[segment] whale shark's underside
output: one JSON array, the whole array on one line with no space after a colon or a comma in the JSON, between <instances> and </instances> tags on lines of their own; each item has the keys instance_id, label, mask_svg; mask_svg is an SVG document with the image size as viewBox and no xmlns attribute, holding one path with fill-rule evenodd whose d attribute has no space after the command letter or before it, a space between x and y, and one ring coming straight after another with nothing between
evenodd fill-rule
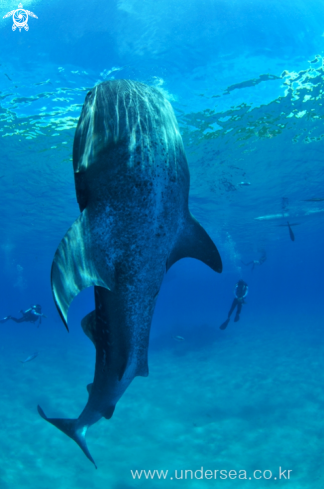
<instances>
[{"instance_id":1,"label":"whale shark's underside","mask_svg":"<svg viewBox=\"0 0 324 489\"><path fill-rule=\"evenodd\" d=\"M95 308L81 322L85 334L93 341L96 351L96 363L93 383L88 385L89 399L78 419L49 419L38 405L40 415L76 441L89 459L95 464L86 444L85 435L88 427L103 417L110 419L118 401L135 376L148 376L147 355L151 322L157 298L165 272L181 258L188 257L199 259L217 272L222 272L222 262L216 247L206 232L189 212L188 203L190 176L182 140L174 113L170 104L157 89L130 80L115 80L102 83L91 90L87 95L75 134L73 156L76 193L81 213L58 247L52 265L51 280L55 303L66 327L69 307L74 297L87 287L94 286Z\"/></svg>"}]
</instances>

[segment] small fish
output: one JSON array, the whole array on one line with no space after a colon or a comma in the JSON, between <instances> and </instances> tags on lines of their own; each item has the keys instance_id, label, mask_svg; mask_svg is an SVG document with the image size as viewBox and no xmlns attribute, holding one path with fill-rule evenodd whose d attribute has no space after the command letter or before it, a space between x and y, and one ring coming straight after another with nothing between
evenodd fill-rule
<instances>
[{"instance_id":1,"label":"small fish","mask_svg":"<svg viewBox=\"0 0 324 489\"><path fill-rule=\"evenodd\" d=\"M25 360L19 362L23 363L26 363L34 359L38 356L38 352L34 352L33 354L28 356Z\"/></svg>"},{"instance_id":2,"label":"small fish","mask_svg":"<svg viewBox=\"0 0 324 489\"><path fill-rule=\"evenodd\" d=\"M11 81L12 81L10 77L5 73L5 76Z\"/></svg>"},{"instance_id":3,"label":"small fish","mask_svg":"<svg viewBox=\"0 0 324 489\"><path fill-rule=\"evenodd\" d=\"M241 186L249 186L252 184L249 182L245 182L243 181L238 184Z\"/></svg>"},{"instance_id":4,"label":"small fish","mask_svg":"<svg viewBox=\"0 0 324 489\"><path fill-rule=\"evenodd\" d=\"M49 79L44 82L35 83L35 85L39 85L52 84L50 81L50 79Z\"/></svg>"},{"instance_id":5,"label":"small fish","mask_svg":"<svg viewBox=\"0 0 324 489\"><path fill-rule=\"evenodd\" d=\"M175 339L177 341L183 341L184 339L184 337L177 335L172 337L174 338L172 339Z\"/></svg>"}]
</instances>

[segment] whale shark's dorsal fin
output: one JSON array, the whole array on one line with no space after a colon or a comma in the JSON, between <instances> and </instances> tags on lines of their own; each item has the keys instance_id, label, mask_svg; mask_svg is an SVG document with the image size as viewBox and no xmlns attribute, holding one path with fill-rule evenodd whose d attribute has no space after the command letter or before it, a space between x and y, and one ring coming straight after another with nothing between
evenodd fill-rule
<instances>
[{"instance_id":1,"label":"whale shark's dorsal fin","mask_svg":"<svg viewBox=\"0 0 324 489\"><path fill-rule=\"evenodd\" d=\"M84 211L70 228L61 242L55 254L52 265L51 276L52 289L56 306L67 329L67 316L69 307L75 297L84 289L93 286L100 286L109 290L113 287L114 277L107 267L104 271L101 267L96 267L96 260L93 252L88 230L89 226L87 219L86 211Z\"/></svg>"},{"instance_id":2,"label":"whale shark's dorsal fin","mask_svg":"<svg viewBox=\"0 0 324 489\"><path fill-rule=\"evenodd\" d=\"M222 262L218 251L215 245L205 230L193 216L190 213L189 216L179 235L174 247L168 258L166 265L166 271L168 271L170 267L180 259L188 257L197 259L201 261L217 272L222 273Z\"/></svg>"}]
</instances>

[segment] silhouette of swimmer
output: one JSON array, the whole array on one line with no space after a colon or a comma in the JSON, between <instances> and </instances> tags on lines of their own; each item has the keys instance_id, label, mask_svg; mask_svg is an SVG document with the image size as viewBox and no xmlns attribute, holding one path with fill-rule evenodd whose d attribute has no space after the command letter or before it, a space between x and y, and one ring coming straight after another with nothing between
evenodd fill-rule
<instances>
[{"instance_id":1,"label":"silhouette of swimmer","mask_svg":"<svg viewBox=\"0 0 324 489\"><path fill-rule=\"evenodd\" d=\"M29 322L33 323L35 324L38 320L39 322L37 328L41 323L41 321L42 317L46 317L41 311L41 307L38 303L37 305L33 305L31 308L24 311L21 310L22 317L18 318L12 317L13 316L8 316L0 320L0 323L4 323L10 319L16 322L16 323Z\"/></svg>"},{"instance_id":2,"label":"silhouette of swimmer","mask_svg":"<svg viewBox=\"0 0 324 489\"><path fill-rule=\"evenodd\" d=\"M295 237L290 225L288 221L287 224L289 230L289 233L291 241L295 241Z\"/></svg>"},{"instance_id":3,"label":"silhouette of swimmer","mask_svg":"<svg viewBox=\"0 0 324 489\"><path fill-rule=\"evenodd\" d=\"M245 302L244 300L248 293L248 287L247 283L242 280L239 280L236 285L234 291L235 298L234 299L232 305L228 314L228 318L220 327L220 329L225 330L228 325L230 318L231 315L237 306L236 316L235 314L234 322L235 322L239 321L241 312L242 306Z\"/></svg>"},{"instance_id":4,"label":"silhouette of swimmer","mask_svg":"<svg viewBox=\"0 0 324 489\"><path fill-rule=\"evenodd\" d=\"M260 266L266 261L267 257L266 253L264 250L263 253L258 260L253 260L247 263L246 263L242 261L243 264L247 266L250 266L252 263L251 271L253 271L255 267L255 266L260 265Z\"/></svg>"},{"instance_id":5,"label":"silhouette of swimmer","mask_svg":"<svg viewBox=\"0 0 324 489\"><path fill-rule=\"evenodd\" d=\"M295 241L295 237L293 232L291 228L291 226L295 226L301 224L299 223L292 223L290 224L287 220L287 224L281 224L277 226L280 227L288 227L289 233L289 234L291 241Z\"/></svg>"}]
</instances>

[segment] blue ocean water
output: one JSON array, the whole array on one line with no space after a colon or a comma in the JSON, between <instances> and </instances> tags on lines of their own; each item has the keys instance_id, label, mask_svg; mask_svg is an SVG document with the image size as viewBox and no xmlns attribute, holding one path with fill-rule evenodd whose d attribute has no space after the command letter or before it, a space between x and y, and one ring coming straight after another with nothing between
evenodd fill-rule
<instances>
[{"instance_id":1,"label":"blue ocean water","mask_svg":"<svg viewBox=\"0 0 324 489\"><path fill-rule=\"evenodd\" d=\"M323 234L324 200L323 182L324 4L316 0L280 1L161 0L153 1L126 0L49 2L32 0L22 6L38 16L28 18L29 31L12 30L13 19L5 14L18 8L18 2L0 0L0 88L1 290L0 316L15 315L38 302L47 316L38 329L34 324L9 322L0 325L2 388L0 403L2 434L0 441L0 488L95 488L170 487L178 484L190 487L266 487L283 484L296 489L323 488L324 427L323 422ZM137 80L160 89L171 102L179 123L191 173L189 208L213 239L223 259L223 274L217 275L200 262L188 258L176 263L165 276L153 319L149 357L150 376L136 378L119 402L111 421L102 420L90 428L86 439L98 466L97 472L74 442L40 418L35 407L39 404L54 417L78 417L87 401L86 385L93 380L95 357L93 346L83 332L79 322L93 307L93 291L85 290L74 300L69 314L70 334L66 331L53 303L49 272L57 245L80 213L75 196L72 162L73 135L88 90L102 81L120 78ZM249 293L238 324L231 321L225 332L219 329L232 303L234 284L241 278L249 284ZM194 471L245 470L248 478L199 478L199 474L176 480L184 470ZM166 479L133 479L131 470L169 470ZM272 478L255 480L252 475L255 470L272 471ZM265 249L267 259L261 266L243 265L260 258ZM279 468L292 471L289 480L279 477ZM36 350L39 354L31 363L19 363ZM290 239L287 221L291 222L296 241Z\"/></svg>"}]
</instances>

